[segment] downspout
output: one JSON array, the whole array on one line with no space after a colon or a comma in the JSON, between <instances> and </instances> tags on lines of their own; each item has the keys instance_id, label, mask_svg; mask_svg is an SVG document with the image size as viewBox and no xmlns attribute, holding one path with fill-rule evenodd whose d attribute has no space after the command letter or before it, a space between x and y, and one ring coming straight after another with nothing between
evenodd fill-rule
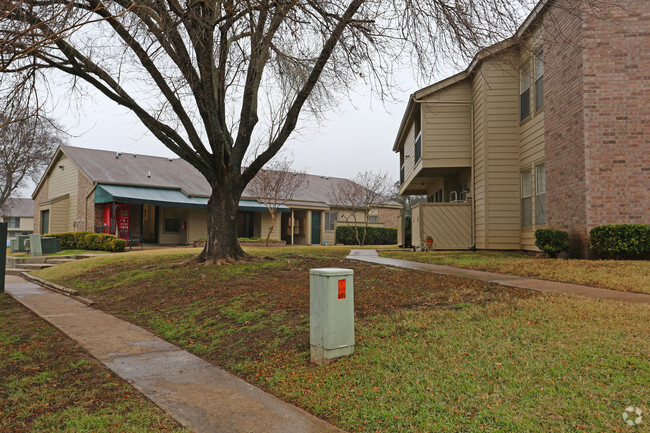
<instances>
[{"instance_id":1,"label":"downspout","mask_svg":"<svg viewBox=\"0 0 650 433\"><path fill-rule=\"evenodd\" d=\"M295 222L294 209L291 209L291 245L294 245L294 240Z\"/></svg>"},{"instance_id":2,"label":"downspout","mask_svg":"<svg viewBox=\"0 0 650 433\"><path fill-rule=\"evenodd\" d=\"M473 106L472 102L464 101L428 101L420 99L414 99L414 102L422 104L429 104L468 105L470 109L470 129L471 167L471 211L471 233L472 243L469 247L470 250L475 250L476 246L476 232L475 209L476 204L475 201L475 160L474 117Z\"/></svg>"},{"instance_id":3,"label":"downspout","mask_svg":"<svg viewBox=\"0 0 650 433\"><path fill-rule=\"evenodd\" d=\"M87 215L88 213L88 199L93 192L95 191L97 184L97 182L93 182L93 185L89 193L85 196L84 217L84 221L85 221L84 225L84 229L86 229L87 231L88 223ZM93 233L95 231L94 224L94 220L93 222L92 229Z\"/></svg>"}]
</instances>

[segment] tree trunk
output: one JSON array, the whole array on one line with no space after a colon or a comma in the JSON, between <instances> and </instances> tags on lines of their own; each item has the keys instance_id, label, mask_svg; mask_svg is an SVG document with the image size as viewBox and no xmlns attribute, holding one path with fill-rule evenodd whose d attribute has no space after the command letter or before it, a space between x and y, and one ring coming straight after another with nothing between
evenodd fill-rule
<instances>
[{"instance_id":1,"label":"tree trunk","mask_svg":"<svg viewBox=\"0 0 650 433\"><path fill-rule=\"evenodd\" d=\"M237 235L237 228L238 206L241 194L231 185L222 184L212 190L211 196L208 202L207 217L207 235L205 247L196 260L203 262L211 262L217 264L223 264L232 263L243 260L247 260L251 257L244 252L239 243Z\"/></svg>"},{"instance_id":2,"label":"tree trunk","mask_svg":"<svg viewBox=\"0 0 650 433\"><path fill-rule=\"evenodd\" d=\"M270 212L271 218L271 226L268 231L266 241L266 247L268 247L271 234L273 230L275 222L275 212Z\"/></svg>"}]
</instances>

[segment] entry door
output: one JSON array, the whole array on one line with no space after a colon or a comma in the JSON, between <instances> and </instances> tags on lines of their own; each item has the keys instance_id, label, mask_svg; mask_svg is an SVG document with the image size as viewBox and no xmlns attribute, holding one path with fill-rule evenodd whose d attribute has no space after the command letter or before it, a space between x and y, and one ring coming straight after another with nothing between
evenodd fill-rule
<instances>
[{"instance_id":1,"label":"entry door","mask_svg":"<svg viewBox=\"0 0 650 433\"><path fill-rule=\"evenodd\" d=\"M311 244L321 244L321 212L312 212L312 229Z\"/></svg>"}]
</instances>

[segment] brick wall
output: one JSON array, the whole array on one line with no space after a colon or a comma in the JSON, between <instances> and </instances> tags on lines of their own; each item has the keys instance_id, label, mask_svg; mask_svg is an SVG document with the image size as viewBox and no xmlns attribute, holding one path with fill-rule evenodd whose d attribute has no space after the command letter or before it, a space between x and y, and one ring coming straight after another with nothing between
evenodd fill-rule
<instances>
[{"instance_id":1,"label":"brick wall","mask_svg":"<svg viewBox=\"0 0 650 433\"><path fill-rule=\"evenodd\" d=\"M384 227L399 228L401 223L401 209L385 208L377 208L378 217L378 221L384 224Z\"/></svg>"},{"instance_id":2,"label":"brick wall","mask_svg":"<svg viewBox=\"0 0 650 433\"><path fill-rule=\"evenodd\" d=\"M565 3L575 0L557 1L543 17L545 76L544 74L545 152L547 191L547 221L549 227L568 231L571 239L571 249L573 254L581 255L586 246L585 169L585 156L583 102L583 58L580 43L582 36L581 16L564 12Z\"/></svg>"},{"instance_id":3,"label":"brick wall","mask_svg":"<svg viewBox=\"0 0 650 433\"><path fill-rule=\"evenodd\" d=\"M79 231L94 231L93 225L95 217L95 207L93 202L94 198L94 193L91 194L94 184L80 169L78 177L77 211L76 220L78 223L76 229Z\"/></svg>"},{"instance_id":4,"label":"brick wall","mask_svg":"<svg viewBox=\"0 0 650 433\"><path fill-rule=\"evenodd\" d=\"M586 225L588 230L601 224L650 223L650 0L623 0L615 7L609 7L605 12L608 16L607 21L592 15L586 17L584 36L584 77L585 130L584 134L586 157Z\"/></svg>"}]
</instances>

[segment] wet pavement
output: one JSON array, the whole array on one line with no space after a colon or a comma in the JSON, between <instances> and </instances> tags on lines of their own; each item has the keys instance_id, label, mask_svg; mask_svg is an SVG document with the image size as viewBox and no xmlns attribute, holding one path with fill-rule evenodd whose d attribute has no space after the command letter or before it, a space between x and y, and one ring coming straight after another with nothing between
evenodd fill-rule
<instances>
[{"instance_id":1,"label":"wet pavement","mask_svg":"<svg viewBox=\"0 0 650 433\"><path fill-rule=\"evenodd\" d=\"M376 250L352 250L347 258L366 262L422 271L444 275L448 275L494 283L509 287L526 289L550 293L560 293L635 303L650 304L650 295L637 293L624 292L580 285L542 280L497 273L463 269L449 266L423 263L405 260L380 257Z\"/></svg>"},{"instance_id":2,"label":"wet pavement","mask_svg":"<svg viewBox=\"0 0 650 433\"><path fill-rule=\"evenodd\" d=\"M148 397L186 427L197 432L218 432L239 433L266 432L307 433L343 432L330 424L265 392L219 368L157 337L148 331L110 315L87 306L71 298L44 288L15 276L6 276L6 292L77 342L92 355Z\"/></svg>"}]
</instances>

